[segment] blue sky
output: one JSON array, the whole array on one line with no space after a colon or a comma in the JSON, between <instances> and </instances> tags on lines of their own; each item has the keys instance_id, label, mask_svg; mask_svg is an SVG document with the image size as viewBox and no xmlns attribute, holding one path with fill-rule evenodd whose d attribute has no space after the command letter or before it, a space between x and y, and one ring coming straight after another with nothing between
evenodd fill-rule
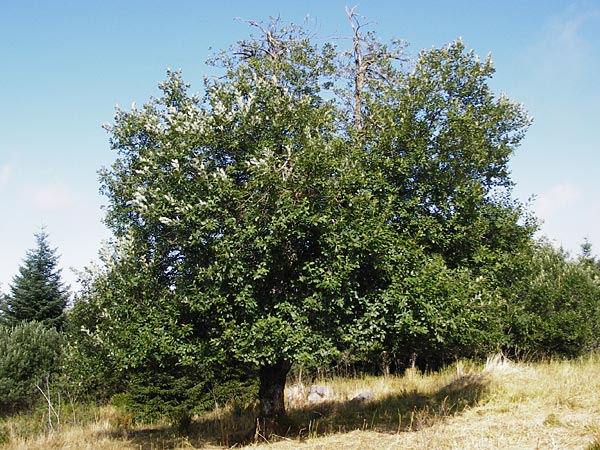
<instances>
[{"instance_id":1,"label":"blue sky","mask_svg":"<svg viewBox=\"0 0 600 450\"><path fill-rule=\"evenodd\" d=\"M132 102L141 104L158 93L157 84L165 78L166 68L182 69L184 78L192 84L192 91L201 91L206 59L216 50L223 49L252 32L240 18L259 20L278 15L286 22L302 23L307 18L322 39L351 36L344 8L349 2L333 0L303 1L138 1L23 0L0 2L0 239L0 290L6 291L27 250L35 246L34 234L44 225L53 246L58 248L64 281L74 286L76 278L70 268L81 269L95 259L102 241L111 236L102 223L104 198L99 194L98 169L111 164L115 157L101 124L112 121L115 104L127 109ZM415 54L421 49L441 46L459 37L482 57L491 52L497 71L491 83L494 90L524 104L535 122L511 161L516 196L524 201L535 195L531 208L543 222L542 233L574 253L585 236L592 242L596 254L600 253L600 140L596 135L600 122L600 1L505 0L501 2L463 0L406 2L362 0L357 11L365 16L382 38L402 38L410 43L409 51Z\"/></svg>"}]
</instances>

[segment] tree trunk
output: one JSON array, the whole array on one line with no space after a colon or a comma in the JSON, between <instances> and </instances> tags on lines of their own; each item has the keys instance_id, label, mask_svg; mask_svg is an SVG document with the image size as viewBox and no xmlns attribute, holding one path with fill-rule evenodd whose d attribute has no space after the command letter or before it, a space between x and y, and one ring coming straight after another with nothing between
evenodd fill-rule
<instances>
[{"instance_id":1,"label":"tree trunk","mask_svg":"<svg viewBox=\"0 0 600 450\"><path fill-rule=\"evenodd\" d=\"M290 362L281 360L272 365L261 367L259 375L260 380L259 397L259 417L265 419L277 419L285 417L284 392L287 375L291 367Z\"/></svg>"}]
</instances>

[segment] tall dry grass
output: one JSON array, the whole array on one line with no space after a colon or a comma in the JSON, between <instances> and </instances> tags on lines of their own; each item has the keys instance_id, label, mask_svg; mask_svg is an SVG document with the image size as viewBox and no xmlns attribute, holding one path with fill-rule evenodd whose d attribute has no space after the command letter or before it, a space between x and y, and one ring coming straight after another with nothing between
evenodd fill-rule
<instances>
[{"instance_id":1,"label":"tall dry grass","mask_svg":"<svg viewBox=\"0 0 600 450\"><path fill-rule=\"evenodd\" d=\"M306 450L383 449L600 449L600 357L591 356L574 361L549 361L542 363L513 363L502 358L490 359L486 365L459 363L438 373L422 373L412 369L402 376L325 379L318 383L332 388L333 397L319 404L299 403L289 409L289 426L282 435L265 442L258 439L246 448L281 450L301 448ZM44 426L33 426L30 421L42 421L46 418L17 418L0 422L0 447L8 450L25 449L184 449L196 448L215 449L242 447L239 442L261 436L251 434L255 427L253 412L224 407L196 419L188 437L181 437L164 425L133 425L128 414L111 407L96 409L91 417L74 425L66 420L59 430L50 431ZM351 402L354 395L367 390L373 393L372 399L362 402Z\"/></svg>"},{"instance_id":2,"label":"tall dry grass","mask_svg":"<svg viewBox=\"0 0 600 450\"><path fill-rule=\"evenodd\" d=\"M412 385L427 401L424 407L417 402L413 412L418 421L403 426L398 419L398 432L379 428L377 420L362 428L358 427L347 433L326 433L307 440L302 448L306 450L395 449L479 449L571 449L600 450L600 360L596 355L574 361L548 361L543 363L517 364L498 358L491 360L483 368L469 367L460 364L440 374L425 374L413 373L391 382L401 384ZM252 445L258 449L281 450L297 448L298 444L291 439L277 442ZM472 395L472 380L483 389ZM440 401L440 396L454 392L459 396L449 395ZM386 400L374 404L383 406Z\"/></svg>"}]
</instances>

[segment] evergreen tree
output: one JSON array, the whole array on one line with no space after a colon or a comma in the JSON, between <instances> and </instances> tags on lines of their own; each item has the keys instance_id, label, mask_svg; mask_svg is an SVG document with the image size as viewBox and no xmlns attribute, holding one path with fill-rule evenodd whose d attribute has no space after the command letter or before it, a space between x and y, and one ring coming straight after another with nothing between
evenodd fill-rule
<instances>
[{"instance_id":1,"label":"evergreen tree","mask_svg":"<svg viewBox=\"0 0 600 450\"><path fill-rule=\"evenodd\" d=\"M24 322L35 321L40 322L48 327L62 328L64 321L64 312L68 299L68 293L61 279L61 270L57 268L58 257L55 250L49 246L47 233L43 230L36 235L37 247L28 251L24 263L19 269L19 274L14 277L10 292L3 305L3 313L8 324L15 325Z\"/></svg>"},{"instance_id":2,"label":"evergreen tree","mask_svg":"<svg viewBox=\"0 0 600 450\"><path fill-rule=\"evenodd\" d=\"M6 302L8 298L7 294L1 293L0 294L0 326L5 324L6 320L5 314Z\"/></svg>"}]
</instances>

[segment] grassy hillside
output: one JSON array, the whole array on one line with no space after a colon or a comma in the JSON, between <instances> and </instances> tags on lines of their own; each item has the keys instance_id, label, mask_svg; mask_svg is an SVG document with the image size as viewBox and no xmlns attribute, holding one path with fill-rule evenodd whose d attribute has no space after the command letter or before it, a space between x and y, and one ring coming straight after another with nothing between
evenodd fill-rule
<instances>
[{"instance_id":1,"label":"grassy hillside","mask_svg":"<svg viewBox=\"0 0 600 450\"><path fill-rule=\"evenodd\" d=\"M333 394L328 401L316 404L297 402L290 409L291 425L286 435L272 441L252 444L246 447L268 450L303 449L494 449L600 449L600 357L591 357L574 361L555 361L531 364L516 364L498 359L491 360L483 368L460 363L439 373L423 374L411 370L401 377L377 377L323 380L320 384L332 388ZM253 428L253 421L247 412L221 408L195 421L189 438L178 437L167 427L142 425L132 426L129 415L112 407L96 409L84 419L65 410L60 430L48 431L47 416L13 418L0 424L0 449L126 449L205 448L212 449L241 447L236 443ZM350 401L356 394L368 390L372 392L373 398L362 402Z\"/></svg>"}]
</instances>

